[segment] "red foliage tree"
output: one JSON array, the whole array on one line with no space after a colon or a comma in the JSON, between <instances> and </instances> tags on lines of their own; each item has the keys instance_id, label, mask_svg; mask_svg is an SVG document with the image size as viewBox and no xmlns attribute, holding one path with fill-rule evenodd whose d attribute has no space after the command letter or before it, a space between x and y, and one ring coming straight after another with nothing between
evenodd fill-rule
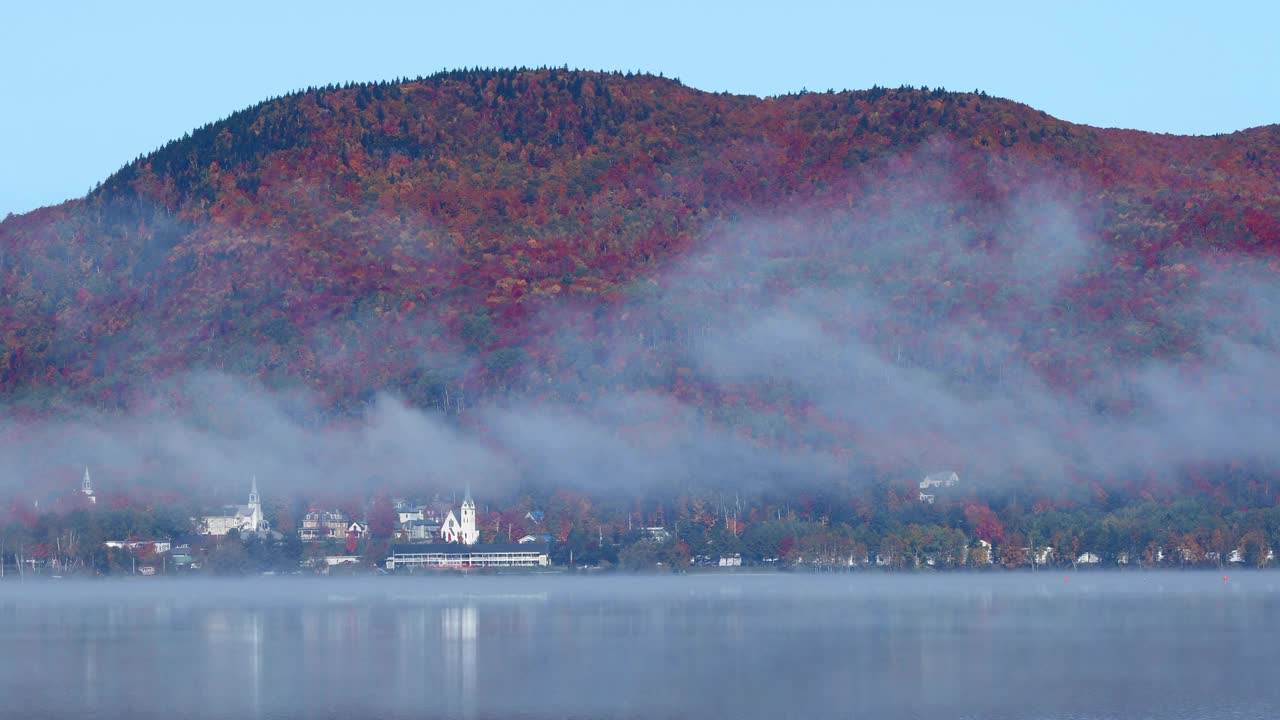
<instances>
[{"instance_id":1,"label":"red foliage tree","mask_svg":"<svg viewBox=\"0 0 1280 720\"><path fill-rule=\"evenodd\" d=\"M394 533L396 529L398 517L393 504L386 495L379 495L374 497L370 507L368 520L369 526L369 532L372 537L382 539L390 538Z\"/></svg>"},{"instance_id":2,"label":"red foliage tree","mask_svg":"<svg viewBox=\"0 0 1280 720\"><path fill-rule=\"evenodd\" d=\"M988 505L974 501L966 505L964 509L964 515L972 533L978 538L994 545L1002 543L1004 539L1004 528L998 516Z\"/></svg>"}]
</instances>

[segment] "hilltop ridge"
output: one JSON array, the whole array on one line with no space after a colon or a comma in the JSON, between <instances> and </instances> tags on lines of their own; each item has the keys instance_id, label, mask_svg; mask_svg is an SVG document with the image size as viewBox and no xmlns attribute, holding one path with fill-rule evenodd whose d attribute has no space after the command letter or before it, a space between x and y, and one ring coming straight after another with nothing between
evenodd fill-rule
<instances>
[{"instance_id":1,"label":"hilltop ridge","mask_svg":"<svg viewBox=\"0 0 1280 720\"><path fill-rule=\"evenodd\" d=\"M381 367L369 374L315 365L319 326L350 325L357 345L406 321L439 325L430 350L489 358L507 348L528 348L534 316L565 297L608 309L633 281L661 272L720 222L772 213L840 213L866 196L904 158L932 145L958 199L996 206L1026 182L1046 178L1104 218L1093 227L1117 252L1136 253L1153 268L1177 246L1271 253L1279 240L1276 161L1280 132L1275 126L1222 136L1186 138L1075 126L1016 103L967 93L909 89L800 94L763 99L700 92L658 77L547 70L449 72L420 80L310 90L260 103L148 154L115 173L86 198L10 219L0 227L5 256L6 317L0 387L8 395L37 388L92 398L132 374L211 364L243 372L302 377L337 398L371 388L391 387L429 403L403 368ZM493 360L476 371L483 388L511 382ZM68 343L66 325L81 337Z\"/></svg>"}]
</instances>

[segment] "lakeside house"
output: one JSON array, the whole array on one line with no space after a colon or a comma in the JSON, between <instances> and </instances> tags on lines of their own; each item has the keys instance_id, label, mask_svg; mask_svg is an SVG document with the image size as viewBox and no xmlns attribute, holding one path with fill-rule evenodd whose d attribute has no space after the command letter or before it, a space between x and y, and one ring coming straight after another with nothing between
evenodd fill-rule
<instances>
[{"instance_id":1,"label":"lakeside house","mask_svg":"<svg viewBox=\"0 0 1280 720\"><path fill-rule=\"evenodd\" d=\"M351 524L347 514L337 510L328 510L326 511L311 511L306 514L299 529L299 538L304 540L345 537Z\"/></svg>"}]
</instances>

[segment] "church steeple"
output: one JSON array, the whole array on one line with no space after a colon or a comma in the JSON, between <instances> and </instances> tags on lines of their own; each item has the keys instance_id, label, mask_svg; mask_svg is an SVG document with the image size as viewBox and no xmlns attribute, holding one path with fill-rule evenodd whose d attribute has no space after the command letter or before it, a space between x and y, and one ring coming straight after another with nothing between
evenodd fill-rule
<instances>
[{"instance_id":1,"label":"church steeple","mask_svg":"<svg viewBox=\"0 0 1280 720\"><path fill-rule=\"evenodd\" d=\"M247 530L254 532L260 532L268 529L263 513L255 475L251 480L251 486L247 508L249 512Z\"/></svg>"},{"instance_id":2,"label":"church steeple","mask_svg":"<svg viewBox=\"0 0 1280 720\"><path fill-rule=\"evenodd\" d=\"M472 545L478 543L479 533L476 524L476 507L471 495L468 482L460 512L460 539L463 544Z\"/></svg>"},{"instance_id":3,"label":"church steeple","mask_svg":"<svg viewBox=\"0 0 1280 720\"><path fill-rule=\"evenodd\" d=\"M96 498L93 492L89 469L86 465L86 467L82 482L81 491L89 500L92 503L96 503Z\"/></svg>"}]
</instances>

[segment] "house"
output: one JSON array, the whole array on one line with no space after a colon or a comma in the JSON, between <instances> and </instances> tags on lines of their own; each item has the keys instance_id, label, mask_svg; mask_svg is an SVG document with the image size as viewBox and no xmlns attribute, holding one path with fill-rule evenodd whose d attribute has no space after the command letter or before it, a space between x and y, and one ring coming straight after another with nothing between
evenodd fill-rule
<instances>
[{"instance_id":1,"label":"house","mask_svg":"<svg viewBox=\"0 0 1280 720\"><path fill-rule=\"evenodd\" d=\"M1242 548L1238 548L1231 551L1228 556L1228 563L1239 564L1244 563L1246 558ZM1274 562L1275 558L1275 553L1272 549L1267 549L1265 560L1266 563Z\"/></svg>"},{"instance_id":2,"label":"house","mask_svg":"<svg viewBox=\"0 0 1280 720\"><path fill-rule=\"evenodd\" d=\"M951 472L938 472L927 475L918 485L921 490L933 488L946 487L952 487L956 485L960 482L957 472L949 471Z\"/></svg>"},{"instance_id":3,"label":"house","mask_svg":"<svg viewBox=\"0 0 1280 720\"><path fill-rule=\"evenodd\" d=\"M389 571L419 569L537 567L550 567L549 551L547 546L530 544L411 544L407 545L393 545L385 566Z\"/></svg>"},{"instance_id":4,"label":"house","mask_svg":"<svg viewBox=\"0 0 1280 720\"><path fill-rule=\"evenodd\" d=\"M232 530L236 530L242 534L266 532L269 528L262 511L255 476L252 480L247 504L226 506L221 514L204 516L197 523L197 529L200 534L212 536L223 536Z\"/></svg>"},{"instance_id":5,"label":"house","mask_svg":"<svg viewBox=\"0 0 1280 720\"><path fill-rule=\"evenodd\" d=\"M663 543L667 541L671 538L671 533L665 527L659 526L653 526L651 527L644 527L640 528L641 533L654 542Z\"/></svg>"},{"instance_id":6,"label":"house","mask_svg":"<svg viewBox=\"0 0 1280 720\"><path fill-rule=\"evenodd\" d=\"M741 554L734 554L720 557L718 563L718 567L740 567L742 564Z\"/></svg>"},{"instance_id":7,"label":"house","mask_svg":"<svg viewBox=\"0 0 1280 720\"><path fill-rule=\"evenodd\" d=\"M400 525L396 534L397 541L404 543L419 542L430 542L439 538L441 531L441 523L425 520L412 520Z\"/></svg>"},{"instance_id":8,"label":"house","mask_svg":"<svg viewBox=\"0 0 1280 720\"><path fill-rule=\"evenodd\" d=\"M436 507L442 503L436 503L427 505L405 506L397 508L397 523L402 524L414 521L420 521L439 522L441 519L441 511Z\"/></svg>"},{"instance_id":9,"label":"house","mask_svg":"<svg viewBox=\"0 0 1280 720\"><path fill-rule=\"evenodd\" d=\"M1101 563L1101 557L1094 553L1086 551L1078 556L1075 561L1075 564L1080 565L1095 565Z\"/></svg>"},{"instance_id":10,"label":"house","mask_svg":"<svg viewBox=\"0 0 1280 720\"><path fill-rule=\"evenodd\" d=\"M994 564L994 553L992 544L986 540L978 539L971 548L967 548L966 562L971 562L974 564L985 564L990 565Z\"/></svg>"},{"instance_id":11,"label":"house","mask_svg":"<svg viewBox=\"0 0 1280 720\"><path fill-rule=\"evenodd\" d=\"M949 488L959 484L960 481L957 473L951 471L946 472L937 472L927 475L918 485L920 491L919 496L920 501L932 504L936 498L936 493L926 493L925 490L935 490L939 488Z\"/></svg>"},{"instance_id":12,"label":"house","mask_svg":"<svg viewBox=\"0 0 1280 720\"><path fill-rule=\"evenodd\" d=\"M528 521L531 526L541 526L545 518L545 513L542 511L531 510L525 514L524 519Z\"/></svg>"},{"instance_id":13,"label":"house","mask_svg":"<svg viewBox=\"0 0 1280 720\"><path fill-rule=\"evenodd\" d=\"M299 531L299 537L304 540L345 537L351 524L347 515L339 510L330 510L326 511L310 511L305 515Z\"/></svg>"},{"instance_id":14,"label":"house","mask_svg":"<svg viewBox=\"0 0 1280 720\"><path fill-rule=\"evenodd\" d=\"M536 534L527 534L518 539L518 544L526 544L535 543L548 544L553 541L552 535L547 533L540 533Z\"/></svg>"}]
</instances>

